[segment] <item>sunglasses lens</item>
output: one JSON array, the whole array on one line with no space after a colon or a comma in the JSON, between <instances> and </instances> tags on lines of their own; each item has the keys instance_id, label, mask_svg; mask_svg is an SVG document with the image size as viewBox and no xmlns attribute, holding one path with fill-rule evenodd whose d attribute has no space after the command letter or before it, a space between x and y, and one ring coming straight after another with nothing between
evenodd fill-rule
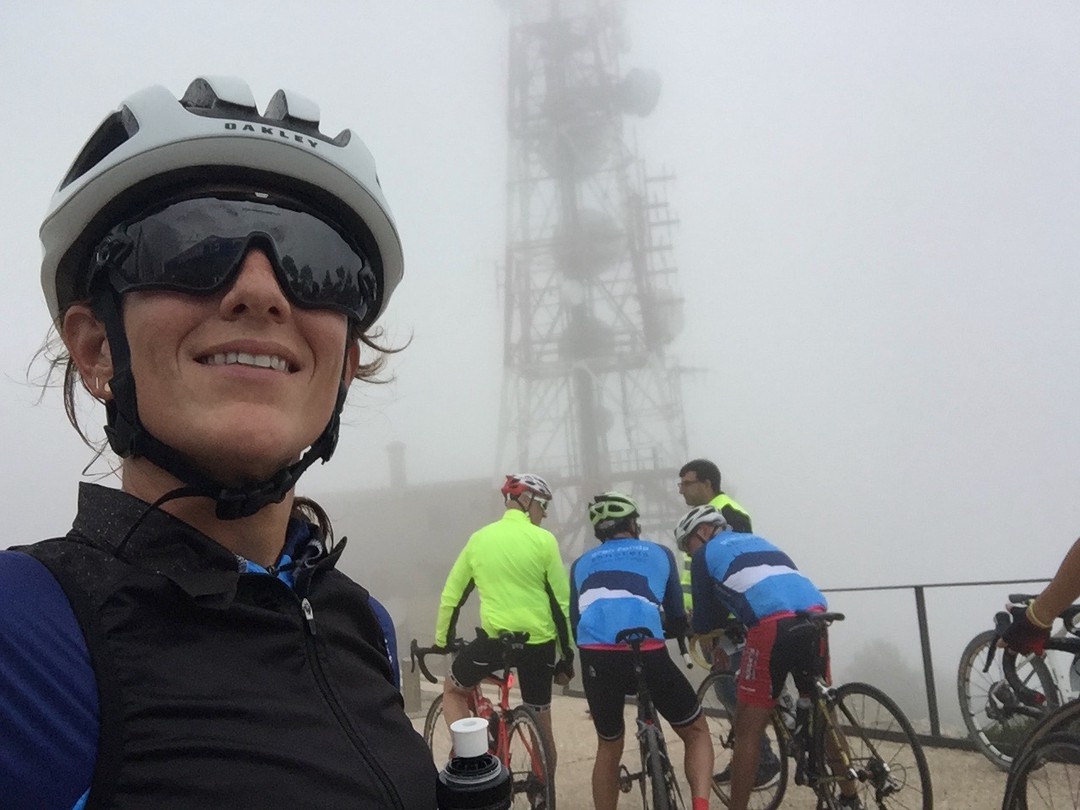
<instances>
[{"instance_id":1,"label":"sunglasses lens","mask_svg":"<svg viewBox=\"0 0 1080 810\"><path fill-rule=\"evenodd\" d=\"M118 226L108 236L113 254L122 256L110 264L110 279L119 292L157 289L199 294L213 294L231 279L250 247L264 248L272 260L280 283L292 301L302 307L337 309L362 322L376 299L376 277L365 254L345 239L331 224L298 204L275 197L272 202L202 197L179 201ZM116 252L117 242L130 246L121 253Z\"/></svg>"}]
</instances>

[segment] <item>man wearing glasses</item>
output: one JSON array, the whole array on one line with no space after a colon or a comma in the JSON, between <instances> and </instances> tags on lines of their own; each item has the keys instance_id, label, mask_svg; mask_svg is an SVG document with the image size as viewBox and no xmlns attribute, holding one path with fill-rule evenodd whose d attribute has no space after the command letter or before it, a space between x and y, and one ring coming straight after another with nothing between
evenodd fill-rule
<instances>
[{"instance_id":1,"label":"man wearing glasses","mask_svg":"<svg viewBox=\"0 0 1080 810\"><path fill-rule=\"evenodd\" d=\"M721 475L717 465L707 459L695 459L686 463L679 472L678 490L688 507L710 504L722 513L732 530L744 533L751 533L751 520L746 510L721 490Z\"/></svg>"},{"instance_id":2,"label":"man wearing glasses","mask_svg":"<svg viewBox=\"0 0 1080 810\"><path fill-rule=\"evenodd\" d=\"M537 711L549 748L552 770L556 760L550 713L553 676L559 684L568 684L574 675L569 620L569 578L554 534L540 527L552 497L549 485L539 476L526 473L507 476L501 490L507 510L502 518L473 533L449 572L440 600L435 633L435 645L442 648L453 642L458 614L474 587L480 592L481 635L458 651L444 685L443 715L448 725L469 715L468 695L473 685L504 668L504 648L498 640L500 632L528 632L529 640L513 665L517 670L523 703ZM556 652L562 653L556 664Z\"/></svg>"},{"instance_id":3,"label":"man wearing glasses","mask_svg":"<svg viewBox=\"0 0 1080 810\"><path fill-rule=\"evenodd\" d=\"M751 518L742 506L721 490L721 474L716 464L706 459L694 459L683 465L679 472L678 490L688 507L711 505L721 513L730 530L741 533L752 533ZM779 761L776 754L772 751L767 738L762 736L755 786L767 785L779 771ZM713 649L713 670L737 673L741 658L741 648L730 655L720 646ZM692 614L693 603L691 593L691 554L684 553L680 578L685 608L688 615ZM719 695L727 705L735 706L735 694ZM714 777L725 783L730 779L730 773L726 770Z\"/></svg>"}]
</instances>

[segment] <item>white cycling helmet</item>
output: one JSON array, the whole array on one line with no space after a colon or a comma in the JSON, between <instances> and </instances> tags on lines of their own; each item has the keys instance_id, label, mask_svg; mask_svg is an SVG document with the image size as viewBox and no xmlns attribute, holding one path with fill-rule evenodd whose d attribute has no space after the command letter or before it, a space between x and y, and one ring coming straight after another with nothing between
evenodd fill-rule
<instances>
[{"instance_id":1,"label":"white cycling helmet","mask_svg":"<svg viewBox=\"0 0 1080 810\"><path fill-rule=\"evenodd\" d=\"M727 523L721 512L711 505L707 504L691 508L679 521L674 530L675 543L682 552L687 552L689 538L698 527L704 524L716 525L721 528L727 527Z\"/></svg>"},{"instance_id":2,"label":"white cycling helmet","mask_svg":"<svg viewBox=\"0 0 1080 810\"><path fill-rule=\"evenodd\" d=\"M373 157L361 140L346 128L333 139L319 132L319 106L302 96L279 89L260 116L250 89L242 79L228 77L201 77L192 82L180 100L162 86L151 86L131 96L104 120L72 165L52 199L40 232L44 253L41 274L42 287L54 321L68 304L86 295L81 285L92 250L111 227L146 201L158 200L166 188L199 183L252 183L310 197L367 250L376 270L378 290L377 304L364 321L367 326L381 314L404 271L400 239L377 176Z\"/></svg>"},{"instance_id":3,"label":"white cycling helmet","mask_svg":"<svg viewBox=\"0 0 1080 810\"><path fill-rule=\"evenodd\" d=\"M536 497L549 501L553 498L552 492L546 481L539 476L527 473L508 474L504 483L500 490L504 497L515 499L525 492L530 492Z\"/></svg>"}]
</instances>

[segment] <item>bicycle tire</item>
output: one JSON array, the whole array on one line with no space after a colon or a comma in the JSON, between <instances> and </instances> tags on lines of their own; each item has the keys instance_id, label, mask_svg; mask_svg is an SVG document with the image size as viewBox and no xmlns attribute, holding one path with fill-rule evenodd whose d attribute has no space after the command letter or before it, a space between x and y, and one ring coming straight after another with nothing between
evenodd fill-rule
<instances>
[{"instance_id":1,"label":"bicycle tire","mask_svg":"<svg viewBox=\"0 0 1080 810\"><path fill-rule=\"evenodd\" d=\"M551 761L538 716L533 708L526 706L518 706L510 712L510 726L508 730L508 745L504 762L511 775L513 787L513 808L528 808L532 810L555 810L556 804L555 784L550 765Z\"/></svg>"},{"instance_id":2,"label":"bicycle tire","mask_svg":"<svg viewBox=\"0 0 1080 810\"><path fill-rule=\"evenodd\" d=\"M1008 771L1021 744L1039 719L1011 712L996 701L991 703L991 689L1005 689L1008 696L1014 693L1006 683L1002 669L1000 652L996 655L990 671L983 673L988 651L998 641L995 631L989 630L975 636L968 644L961 655L957 678L958 698L962 717L970 737L980 752L1001 770ZM1029 688L1036 688L1046 696L1046 714L1057 707L1060 701L1053 675L1042 658L1035 656L1017 656L1017 673Z\"/></svg>"},{"instance_id":3,"label":"bicycle tire","mask_svg":"<svg viewBox=\"0 0 1080 810\"><path fill-rule=\"evenodd\" d=\"M676 776L670 762L659 725L654 725L653 733L646 734L643 740L643 755L651 787L652 801L651 810L685 810Z\"/></svg>"},{"instance_id":4,"label":"bicycle tire","mask_svg":"<svg viewBox=\"0 0 1080 810\"><path fill-rule=\"evenodd\" d=\"M451 734L443 716L443 695L439 694L431 701L425 720L423 736L424 740L432 754L435 767L440 770L448 763L453 744Z\"/></svg>"},{"instance_id":5,"label":"bicycle tire","mask_svg":"<svg viewBox=\"0 0 1080 810\"><path fill-rule=\"evenodd\" d=\"M1080 808L1080 736L1065 731L1046 734L1016 759L1015 767L1011 770L1003 804L1004 810L1063 810L1067 808Z\"/></svg>"},{"instance_id":6,"label":"bicycle tire","mask_svg":"<svg viewBox=\"0 0 1080 810\"><path fill-rule=\"evenodd\" d=\"M730 801L729 784L717 782L715 777L730 766L732 750L731 746L733 707L727 706L728 700L724 695L733 696L735 692L735 678L731 673L719 672L708 675L697 690L698 702L705 714L713 745L714 757L712 791L727 806ZM779 741L785 738L774 715L766 729L766 734L769 744L779 761L779 771L776 778L765 785L752 790L747 810L777 810L782 802L788 783L789 758L785 754Z\"/></svg>"},{"instance_id":7,"label":"bicycle tire","mask_svg":"<svg viewBox=\"0 0 1080 810\"><path fill-rule=\"evenodd\" d=\"M1017 753L1007 781L1003 808L1022 807L1022 804L1014 804L1013 796L1017 789L1014 784L1021 778L1024 770L1021 765L1032 749L1044 739L1053 735L1066 734L1080 737L1080 699L1075 699L1058 708L1041 719L1030 731Z\"/></svg>"},{"instance_id":8,"label":"bicycle tire","mask_svg":"<svg viewBox=\"0 0 1080 810\"><path fill-rule=\"evenodd\" d=\"M911 724L895 702L879 689L868 684L851 682L836 689L828 705L835 708L834 717L845 737L851 764L858 774L856 789L863 806L883 810L894 808L932 810L933 804L931 777L925 754ZM819 794L829 794L831 806L838 806L840 792L838 782L830 780L819 785ZM824 742L821 738L825 724L819 722L816 737L818 750L825 754Z\"/></svg>"}]
</instances>

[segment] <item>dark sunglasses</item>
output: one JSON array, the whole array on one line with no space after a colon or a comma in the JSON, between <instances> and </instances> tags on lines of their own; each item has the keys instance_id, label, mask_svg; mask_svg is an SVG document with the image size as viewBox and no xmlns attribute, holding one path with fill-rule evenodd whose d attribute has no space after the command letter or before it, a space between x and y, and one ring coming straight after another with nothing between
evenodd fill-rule
<instances>
[{"instance_id":1,"label":"dark sunglasses","mask_svg":"<svg viewBox=\"0 0 1080 810\"><path fill-rule=\"evenodd\" d=\"M114 289L121 294L138 290L166 290L199 295L215 294L234 278L248 250L257 246L267 251L282 289L293 303L301 307L338 310L361 324L375 308L377 289L375 274L365 253L343 236L334 226L303 204L275 195L254 195L235 199L223 194L178 200L141 214L114 227L96 249L88 283L91 289L103 270Z\"/></svg>"}]
</instances>

